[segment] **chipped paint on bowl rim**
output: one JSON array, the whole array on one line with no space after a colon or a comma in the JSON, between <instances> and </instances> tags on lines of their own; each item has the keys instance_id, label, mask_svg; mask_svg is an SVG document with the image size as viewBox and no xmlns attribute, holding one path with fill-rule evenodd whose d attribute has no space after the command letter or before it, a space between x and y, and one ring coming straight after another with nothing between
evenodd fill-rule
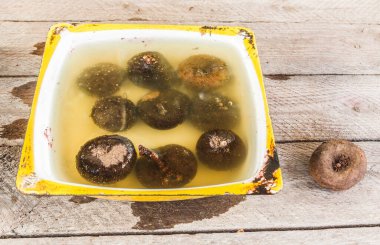
<instances>
[{"instance_id":1,"label":"chipped paint on bowl rim","mask_svg":"<svg viewBox=\"0 0 380 245\"><path fill-rule=\"evenodd\" d=\"M282 177L275 145L274 137L268 108L259 59L253 32L245 27L208 26L151 25L137 24L89 24L73 25L65 23L60 23L51 27L48 34L32 107L24 142L16 183L17 188L25 194L48 195L83 195L116 200L147 201L166 201L199 198L207 196L231 194L239 195L252 194L274 194L283 188ZM34 134L35 129L36 111L42 84L50 62L62 37L61 32L66 31L74 33L81 32L89 32L108 31L111 30L156 30L199 33L203 35L218 35L222 37L239 37L244 49L249 57L250 64L257 77L251 80L257 81L261 94L261 102L265 116L264 127L265 142L263 142L266 152L263 156L262 165L257 168L254 176L244 181L200 187L179 188L171 189L140 189L112 188L69 183L41 178L36 172L36 162Z\"/></svg>"}]
</instances>

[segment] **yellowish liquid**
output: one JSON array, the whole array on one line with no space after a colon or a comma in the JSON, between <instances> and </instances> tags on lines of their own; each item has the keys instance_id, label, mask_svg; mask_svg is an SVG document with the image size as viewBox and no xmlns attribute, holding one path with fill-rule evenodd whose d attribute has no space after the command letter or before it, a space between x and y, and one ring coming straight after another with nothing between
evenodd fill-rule
<instances>
[{"instance_id":1,"label":"yellowish liquid","mask_svg":"<svg viewBox=\"0 0 380 245\"><path fill-rule=\"evenodd\" d=\"M132 56L145 51L157 51L163 54L175 69L181 61L192 55L199 54L209 54L220 58L226 62L233 77L232 81L218 91L234 100L240 107L241 119L239 124L232 130L240 136L248 148L248 154L245 162L236 168L224 171L215 171L198 161L197 173L194 179L184 187L194 187L228 183L240 181L252 177L254 169L252 152L256 143L252 137L253 123L252 114L247 101L249 95L246 88L247 79L244 72L238 72L243 66L237 54L223 43L210 43L163 40L140 40L132 38L124 40L83 45L74 48L67 57L59 81L56 92L55 119L52 127L54 134L54 147L56 159L52 168L54 175L62 181L84 184L95 185L82 178L76 168L76 156L82 145L89 140L102 135L109 135L114 133L105 131L94 124L90 116L91 110L97 98L88 95L78 88L76 80L80 73L86 68L101 62L111 62L125 68L127 62ZM182 124L170 130L159 130L151 128L139 119L136 124L128 130L116 133L129 138L134 144L137 151L138 144L150 148L154 148L170 144L179 144L189 149L195 154L196 143L203 132L196 128L187 120ZM125 81L123 87L115 94L126 97L136 104L140 98L151 90L134 85L131 81ZM122 188L144 188L137 179L133 170L125 179L113 184L104 186Z\"/></svg>"}]
</instances>

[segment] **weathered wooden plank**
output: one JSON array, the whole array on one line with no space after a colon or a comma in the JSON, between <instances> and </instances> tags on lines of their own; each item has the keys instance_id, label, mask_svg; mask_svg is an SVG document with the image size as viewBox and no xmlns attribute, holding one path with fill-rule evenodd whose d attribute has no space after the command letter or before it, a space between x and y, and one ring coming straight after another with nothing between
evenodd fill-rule
<instances>
[{"instance_id":1,"label":"weathered wooden plank","mask_svg":"<svg viewBox=\"0 0 380 245\"><path fill-rule=\"evenodd\" d=\"M21 244L40 244L38 245L51 244L59 245L62 244L116 244L145 244L149 245L160 244L186 244L193 245L204 244L250 244L327 244L376 244L380 243L380 227L373 227L369 228L356 228L338 229L316 230L277 231L251 232L222 233L200 234L181 234L160 236L156 235L103 236L63 237L26 238L0 240L0 244L14 245Z\"/></svg>"},{"instance_id":2,"label":"weathered wooden plank","mask_svg":"<svg viewBox=\"0 0 380 245\"><path fill-rule=\"evenodd\" d=\"M252 28L255 32L264 74L373 74L380 74L380 25L352 24L306 23L240 23L234 22L229 25L242 25ZM38 75L44 41L48 30L54 22L40 22L34 23L16 22L0 22L0 54L2 61L0 65L0 76L17 76ZM224 24L220 22L205 22L197 24L217 25ZM144 23L157 23L152 20ZM184 23L179 20L174 23Z\"/></svg>"},{"instance_id":3,"label":"weathered wooden plank","mask_svg":"<svg viewBox=\"0 0 380 245\"><path fill-rule=\"evenodd\" d=\"M289 80L278 80L280 77L268 77L265 81L270 112L276 137L280 141L305 140L325 140L333 138L341 138L353 140L363 140L367 139L376 140L380 140L380 123L375 123L380 121L380 76L295 76L293 77L281 77Z\"/></svg>"},{"instance_id":4,"label":"weathered wooden plank","mask_svg":"<svg viewBox=\"0 0 380 245\"><path fill-rule=\"evenodd\" d=\"M105 1L98 1L84 0L80 1L70 0L63 2L59 1L25 0L14 2L3 0L0 12L0 20L21 21L82 21L95 20L99 21L118 20L126 21L131 20L147 20L163 22L172 22L180 19L186 22L203 21L246 22L312 22L357 23L380 23L380 18L378 14L380 10L379 2L375 0L334 1L334 3L328 0L315 1L311 0L279 1L274 0L266 1L253 1L245 0L237 2L229 0L212 0L207 2L194 0L186 1L168 0L170 1L161 0L157 1L153 0L143 1L132 0L126 1L117 0Z\"/></svg>"},{"instance_id":5,"label":"weathered wooden plank","mask_svg":"<svg viewBox=\"0 0 380 245\"><path fill-rule=\"evenodd\" d=\"M31 102L34 94L35 87L36 81L35 83L36 77L30 78L0 78L0 141L0 145L6 144L13 145L22 144L27 124L27 120L29 116Z\"/></svg>"},{"instance_id":6,"label":"weathered wooden plank","mask_svg":"<svg viewBox=\"0 0 380 245\"><path fill-rule=\"evenodd\" d=\"M380 89L379 85L380 76L268 76L265 81L270 112L277 141L310 141L323 140L331 138L342 138L352 140L380 140L380 125L379 121L380 115ZM0 144L15 145L21 145L25 129L35 85L35 78L0 78Z\"/></svg>"},{"instance_id":7,"label":"weathered wooden plank","mask_svg":"<svg viewBox=\"0 0 380 245\"><path fill-rule=\"evenodd\" d=\"M16 190L15 185L15 179L17 168L17 162L20 156L21 152L21 147L0 147L0 218L0 237L5 235L15 235L12 231L15 227L17 227L20 223L39 201L39 199L35 197L22 195Z\"/></svg>"},{"instance_id":8,"label":"weathered wooden plank","mask_svg":"<svg viewBox=\"0 0 380 245\"><path fill-rule=\"evenodd\" d=\"M284 178L284 189L278 194L271 196L232 196L216 197L194 200L160 203L135 203L100 200L79 204L68 197L42 197L24 196L16 191L14 185L14 178L20 151L20 147L0 147L0 193L4 193L0 199L0 210L3 217L0 221L0 236L37 236L74 234L79 235L104 235L111 234L120 235L140 233L172 233L235 231L242 229L253 231L267 229L292 229L338 227L367 225L380 225L380 208L378 204L380 200L380 142L361 142L357 144L365 150L368 161L368 171L366 177L358 184L350 190L342 192L335 192L319 189L309 176L307 168L310 155L320 143L293 143L277 144Z\"/></svg>"}]
</instances>

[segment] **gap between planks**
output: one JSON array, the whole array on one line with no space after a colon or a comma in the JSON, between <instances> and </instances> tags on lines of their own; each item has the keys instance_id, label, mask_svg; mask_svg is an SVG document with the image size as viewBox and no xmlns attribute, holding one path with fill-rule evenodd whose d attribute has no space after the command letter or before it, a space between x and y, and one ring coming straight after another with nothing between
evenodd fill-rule
<instances>
[{"instance_id":1,"label":"gap between planks","mask_svg":"<svg viewBox=\"0 0 380 245\"><path fill-rule=\"evenodd\" d=\"M380 240L379 228L364 228L360 229L354 228L341 230L342 229L302 231L290 231L268 232L248 232L226 233L204 234L187 235L189 234L177 235L159 236L155 235L139 236L128 235L130 236L106 236L94 237L90 236L80 237L46 238L13 239L3 240L4 244L49 244L104 244L115 243L122 244L126 243L131 244L148 244L152 245L159 244L189 244L193 245L204 244L216 244L217 242L225 244L245 244L249 245L254 244L339 244L360 244L364 242L367 244L378 244Z\"/></svg>"},{"instance_id":2,"label":"gap between planks","mask_svg":"<svg viewBox=\"0 0 380 245\"><path fill-rule=\"evenodd\" d=\"M111 236L121 236L136 235L140 236L149 235L162 235L166 236L173 235L180 235L211 234L238 233L241 230L237 229L227 230L211 230L193 231L189 231L185 232L181 231L160 231L138 232L114 232L106 233L108 232L92 233L85 233L63 234L59 233L55 234L17 235L19 234L12 235L8 235L0 236L0 240L4 239L23 238L50 238L79 237L88 236L88 237ZM282 231L311 231L324 230L341 229L364 228L369 228L380 227L380 224L360 224L356 225L334 226L307 227L276 228L270 229L266 228L262 229L243 229L245 233L273 232Z\"/></svg>"}]
</instances>

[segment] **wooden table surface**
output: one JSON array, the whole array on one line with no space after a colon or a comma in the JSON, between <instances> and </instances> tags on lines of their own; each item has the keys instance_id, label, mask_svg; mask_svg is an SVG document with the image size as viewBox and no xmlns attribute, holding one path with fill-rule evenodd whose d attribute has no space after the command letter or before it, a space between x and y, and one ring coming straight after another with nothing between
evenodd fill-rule
<instances>
[{"instance_id":1,"label":"wooden table surface","mask_svg":"<svg viewBox=\"0 0 380 245\"><path fill-rule=\"evenodd\" d=\"M218 244L287 243L380 243L380 0L344 0L244 1L239 2L222 0L209 1L143 0L82 1L0 0L0 214L0 243L107 243L111 242L136 243L214 243ZM48 29L53 23L62 22L96 22L219 25L236 25L248 27L255 31L264 76L268 99L284 180L284 189L274 196L225 196L186 201L159 203L136 203L66 197L42 197L21 195L15 188L15 177L25 130ZM348 191L336 192L320 189L309 176L307 171L309 156L322 141L332 138L340 138L354 141L365 150L368 161L368 170L365 179Z\"/></svg>"}]
</instances>

